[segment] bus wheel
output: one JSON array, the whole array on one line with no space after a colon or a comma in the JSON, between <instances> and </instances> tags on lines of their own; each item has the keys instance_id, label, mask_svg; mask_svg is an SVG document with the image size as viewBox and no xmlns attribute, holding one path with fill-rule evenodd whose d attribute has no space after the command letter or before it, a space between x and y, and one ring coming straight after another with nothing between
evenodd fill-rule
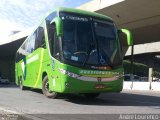
<instances>
[{"instance_id":1,"label":"bus wheel","mask_svg":"<svg viewBox=\"0 0 160 120\"><path fill-rule=\"evenodd\" d=\"M56 98L57 94L56 92L52 92L49 90L49 86L48 77L46 75L43 80L42 87L42 91L45 96L49 98Z\"/></svg>"},{"instance_id":2,"label":"bus wheel","mask_svg":"<svg viewBox=\"0 0 160 120\"><path fill-rule=\"evenodd\" d=\"M84 96L89 99L94 99L100 95L100 93L84 93Z\"/></svg>"}]
</instances>

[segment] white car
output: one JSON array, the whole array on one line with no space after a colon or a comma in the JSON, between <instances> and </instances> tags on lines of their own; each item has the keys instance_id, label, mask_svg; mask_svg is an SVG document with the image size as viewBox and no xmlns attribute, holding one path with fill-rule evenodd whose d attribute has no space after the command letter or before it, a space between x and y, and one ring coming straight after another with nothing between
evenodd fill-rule
<instances>
[{"instance_id":1,"label":"white car","mask_svg":"<svg viewBox=\"0 0 160 120\"><path fill-rule=\"evenodd\" d=\"M0 77L0 84L8 84L9 82L9 80L8 79L4 77Z\"/></svg>"}]
</instances>

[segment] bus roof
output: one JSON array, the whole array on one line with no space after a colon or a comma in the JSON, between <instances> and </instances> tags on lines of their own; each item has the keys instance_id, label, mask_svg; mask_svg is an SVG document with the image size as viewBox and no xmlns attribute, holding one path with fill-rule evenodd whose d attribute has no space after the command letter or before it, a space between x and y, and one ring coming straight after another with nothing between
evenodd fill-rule
<instances>
[{"instance_id":1,"label":"bus roof","mask_svg":"<svg viewBox=\"0 0 160 120\"><path fill-rule=\"evenodd\" d=\"M53 10L50 12L48 13L52 13L54 11L61 11L68 12L81 14L91 16L97 17L109 20L113 21L113 19L109 17L98 13L92 12L87 11L78 9L70 8L59 7L57 8L54 10Z\"/></svg>"}]
</instances>

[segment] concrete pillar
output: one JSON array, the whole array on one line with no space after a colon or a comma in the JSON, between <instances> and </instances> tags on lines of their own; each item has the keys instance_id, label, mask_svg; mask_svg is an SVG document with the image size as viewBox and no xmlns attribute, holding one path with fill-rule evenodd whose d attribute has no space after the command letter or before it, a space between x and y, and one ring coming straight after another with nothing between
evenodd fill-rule
<instances>
[{"instance_id":1,"label":"concrete pillar","mask_svg":"<svg viewBox=\"0 0 160 120\"><path fill-rule=\"evenodd\" d=\"M149 69L148 80L150 82L152 82L152 80L153 68L150 67Z\"/></svg>"},{"instance_id":2,"label":"concrete pillar","mask_svg":"<svg viewBox=\"0 0 160 120\"><path fill-rule=\"evenodd\" d=\"M153 77L152 74L153 76L153 69L154 68L150 67L149 68L148 80L150 83L150 87L149 88L151 91L151 85Z\"/></svg>"}]
</instances>

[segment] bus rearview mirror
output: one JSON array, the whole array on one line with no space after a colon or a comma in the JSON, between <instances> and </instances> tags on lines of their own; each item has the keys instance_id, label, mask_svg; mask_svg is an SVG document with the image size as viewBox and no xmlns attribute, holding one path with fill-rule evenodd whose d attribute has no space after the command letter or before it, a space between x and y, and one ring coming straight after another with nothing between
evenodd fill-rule
<instances>
[{"instance_id":1,"label":"bus rearview mirror","mask_svg":"<svg viewBox=\"0 0 160 120\"><path fill-rule=\"evenodd\" d=\"M125 29L121 29L119 30L118 31L119 39L123 47L124 46L132 46L133 45L133 41L131 32L129 30Z\"/></svg>"},{"instance_id":2,"label":"bus rearview mirror","mask_svg":"<svg viewBox=\"0 0 160 120\"><path fill-rule=\"evenodd\" d=\"M133 45L133 41L131 32L129 30L125 29L121 29L119 30L118 31L118 36L120 41L122 53L123 58L124 57L130 45L131 47Z\"/></svg>"}]
</instances>

